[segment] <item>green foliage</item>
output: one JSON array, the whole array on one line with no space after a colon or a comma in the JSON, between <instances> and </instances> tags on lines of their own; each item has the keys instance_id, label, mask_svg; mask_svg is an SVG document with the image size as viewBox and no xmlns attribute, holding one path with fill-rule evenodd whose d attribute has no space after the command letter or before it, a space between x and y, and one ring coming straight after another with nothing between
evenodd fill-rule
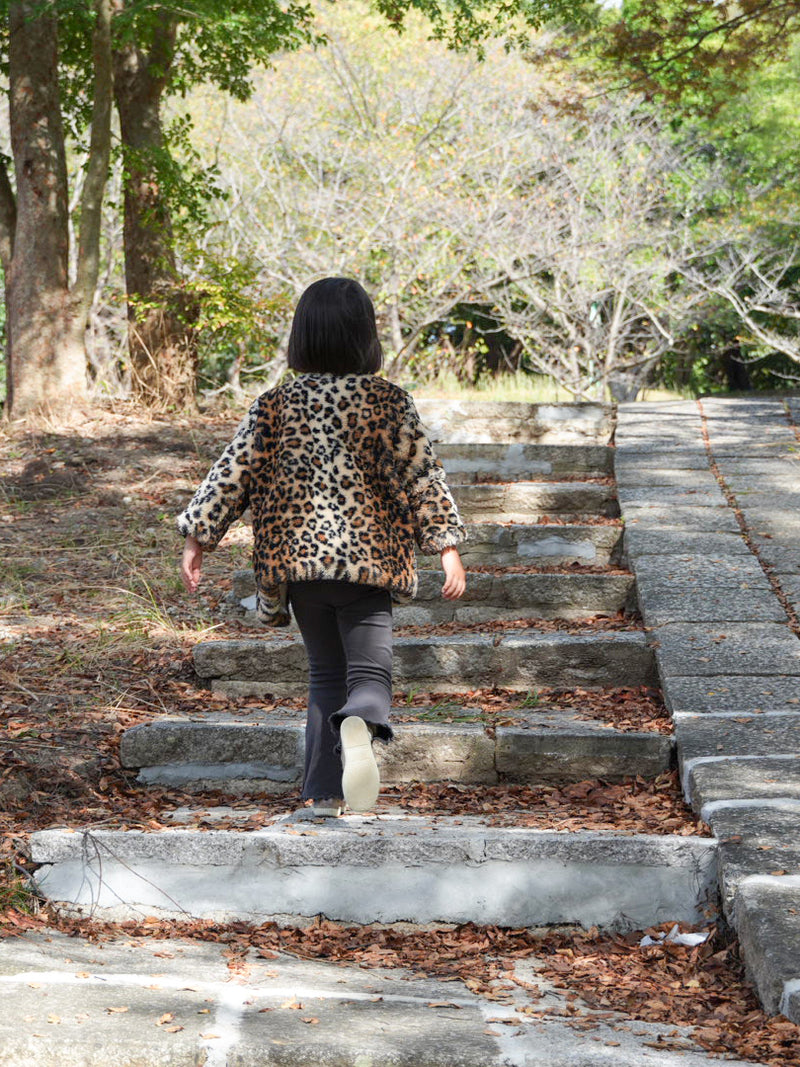
<instances>
[{"instance_id":1,"label":"green foliage","mask_svg":"<svg viewBox=\"0 0 800 1067\"><path fill-rule=\"evenodd\" d=\"M24 876L25 872L10 860L4 860L0 868L0 912L10 909L14 909L25 914L33 914L36 909L36 899L31 888L30 881Z\"/></svg>"},{"instance_id":2,"label":"green foliage","mask_svg":"<svg viewBox=\"0 0 800 1067\"><path fill-rule=\"evenodd\" d=\"M138 150L126 145L121 154L124 162L123 180L128 181L131 173L149 173L159 186L159 200L154 203L152 218L143 217L143 223L158 226L163 220L165 206L169 212L171 228L177 242L191 240L209 226L209 211L214 202L225 199L227 194L219 185L219 172L216 163L206 164L197 148L193 135L194 123L191 115L184 113L169 116L164 128L164 143L161 147Z\"/></svg>"},{"instance_id":3,"label":"green foliage","mask_svg":"<svg viewBox=\"0 0 800 1067\"><path fill-rule=\"evenodd\" d=\"M695 159L686 180L695 191L691 224L713 250L695 262L695 268L710 279L719 278L725 262L752 262L755 270L779 279L771 300L776 312L753 316L776 334L792 336L792 320L779 313L797 300L797 282L791 272L780 272L775 264L792 264L800 235L800 113L797 90L800 68L800 5L777 0L741 3L719 0L625 0L619 12L608 12L583 55L612 85L635 89L663 108L680 149ZM797 369L789 358L775 353L763 338L757 340L727 299L709 298L700 319L678 337L674 351L661 359L658 374L664 384L698 393L730 389L779 387ZM751 271L743 269L732 290L744 304L753 296ZM704 172L715 180L702 182Z\"/></svg>"},{"instance_id":4,"label":"green foliage","mask_svg":"<svg viewBox=\"0 0 800 1067\"><path fill-rule=\"evenodd\" d=\"M599 7L591 0L440 0L373 0L373 7L397 30L404 30L410 11L422 14L430 25L430 34L433 39L443 41L456 50L471 49L481 56L483 43L495 37L503 37L511 44L525 42L528 28L539 28L548 23L588 26L594 24Z\"/></svg>"},{"instance_id":5,"label":"green foliage","mask_svg":"<svg viewBox=\"0 0 800 1067\"><path fill-rule=\"evenodd\" d=\"M291 297L287 294L264 294L258 283L258 268L252 261L232 256L225 256L192 244L182 250L185 285L191 304L198 309L198 316L192 327L197 341L200 382L207 386L217 386L231 377L233 369L245 377L255 365L260 368L273 357L280 339L282 325L291 311Z\"/></svg>"},{"instance_id":6,"label":"green foliage","mask_svg":"<svg viewBox=\"0 0 800 1067\"><path fill-rule=\"evenodd\" d=\"M129 20L120 27L122 33L145 46L160 29L163 15L172 16L180 25L176 55L170 71L169 91L184 94L194 85L211 84L239 99L247 99L252 91L251 73L254 67L268 65L276 52L293 50L316 37L313 30L314 10L310 4L291 1L282 4L272 0L191 0L185 3L136 3L128 6Z\"/></svg>"},{"instance_id":7,"label":"green foliage","mask_svg":"<svg viewBox=\"0 0 800 1067\"><path fill-rule=\"evenodd\" d=\"M785 58L788 43L800 27L800 8L780 0L667 0L624 0L620 12L608 14L605 19L605 37L599 52L617 75L621 72L631 80L634 88L679 105L684 114L714 114L732 94L737 93L752 71L774 60Z\"/></svg>"}]
</instances>

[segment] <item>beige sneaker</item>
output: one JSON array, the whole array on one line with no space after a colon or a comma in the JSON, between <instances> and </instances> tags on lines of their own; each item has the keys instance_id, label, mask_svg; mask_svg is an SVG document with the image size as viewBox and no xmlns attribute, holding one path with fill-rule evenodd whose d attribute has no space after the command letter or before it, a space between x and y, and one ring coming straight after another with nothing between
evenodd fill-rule
<instances>
[{"instance_id":1,"label":"beige sneaker","mask_svg":"<svg viewBox=\"0 0 800 1067\"><path fill-rule=\"evenodd\" d=\"M352 811L361 812L370 810L374 805L378 795L380 783L379 773L372 747L372 732L364 720L356 716L349 716L342 721L340 733L343 770L342 786L345 802Z\"/></svg>"},{"instance_id":2,"label":"beige sneaker","mask_svg":"<svg viewBox=\"0 0 800 1067\"><path fill-rule=\"evenodd\" d=\"M344 803L343 798L326 798L312 801L312 811L315 816L326 817L337 817L341 815Z\"/></svg>"}]
</instances>

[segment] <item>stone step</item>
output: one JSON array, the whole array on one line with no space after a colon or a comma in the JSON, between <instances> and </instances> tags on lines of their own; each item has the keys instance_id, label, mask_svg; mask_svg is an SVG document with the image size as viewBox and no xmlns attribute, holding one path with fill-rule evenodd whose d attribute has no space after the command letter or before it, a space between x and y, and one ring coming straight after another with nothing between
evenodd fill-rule
<instances>
[{"instance_id":1,"label":"stone step","mask_svg":"<svg viewBox=\"0 0 800 1067\"><path fill-rule=\"evenodd\" d=\"M602 566L618 562L622 554L623 526L619 524L544 523L468 523L468 540L459 546L459 552L465 564L501 566L523 564L557 566L575 563ZM418 564L422 567L439 568L439 557L418 555Z\"/></svg>"},{"instance_id":2,"label":"stone step","mask_svg":"<svg viewBox=\"0 0 800 1067\"><path fill-rule=\"evenodd\" d=\"M418 710L421 717L431 716L431 721L396 723L393 743L374 745L384 783L451 781L468 784L575 782L593 778L617 782L636 775L651 778L669 770L673 762L673 739L655 732L623 732L598 721L581 719L575 714L542 711L535 714L519 713L520 725L488 727L481 721L436 722L436 718L476 718L476 712L454 706ZM187 717L166 717L130 728L121 738L120 759L123 767L140 770L140 782L195 789L218 789L242 795L255 792L277 793L296 789L301 783L305 729L298 712L276 712L232 715L216 712ZM409 714L409 707L393 708L392 719Z\"/></svg>"},{"instance_id":3,"label":"stone step","mask_svg":"<svg viewBox=\"0 0 800 1067\"><path fill-rule=\"evenodd\" d=\"M668 1022L652 1023L624 1014L594 1009L587 1000L545 978L540 969L551 959L549 942L517 961L486 991L453 975L428 977L407 968L301 956L237 940L235 978L232 974L230 940L192 941L153 926L148 937L105 931L100 942L86 931L63 933L52 928L2 942L0 1061L6 1067L195 1067L333 1067L597 1067L719 1067L720 1061L693 1045L689 1028ZM753 1066L726 1056L727 1067ZM411 938L423 932L403 927Z\"/></svg>"},{"instance_id":4,"label":"stone step","mask_svg":"<svg viewBox=\"0 0 800 1067\"><path fill-rule=\"evenodd\" d=\"M487 991L452 975L427 977L406 967L388 967L379 959L365 966L339 959L311 958L259 946L257 935L249 947L237 936L235 978L232 973L230 940L198 941L151 925L147 938L105 930L99 941L87 931L61 932L51 928L2 942L0 1061L6 1067L228 1067L585 1067L719 1067L721 1061L694 1047L688 1027L646 1022L628 1015L592 1008L585 999L545 978L540 968L553 958L547 941L511 966ZM753 1067L743 1061L725 1058L726 1067ZM411 938L423 931L403 927Z\"/></svg>"},{"instance_id":5,"label":"stone step","mask_svg":"<svg viewBox=\"0 0 800 1067\"><path fill-rule=\"evenodd\" d=\"M588 630L575 633L526 631L394 638L394 683L400 687L415 686L457 693L492 684L525 689L544 686L561 689L577 686L636 686L657 684L653 653L642 632ZM307 684L307 659L301 639L291 632L259 640L229 640L198 643L192 651L196 673L215 691L234 696L288 696L304 694Z\"/></svg>"},{"instance_id":6,"label":"stone step","mask_svg":"<svg viewBox=\"0 0 800 1067\"><path fill-rule=\"evenodd\" d=\"M610 614L633 610L637 604L633 575L573 572L492 574L472 571L468 576L467 588L462 600L452 602L441 597L442 572L434 570L422 570L419 574L419 590L413 604L393 606L393 618L396 626L458 621L476 623L524 617L580 619L599 613ZM259 626L255 611L255 583L252 571L239 571L234 578L233 589L224 602L225 613L241 618L249 625Z\"/></svg>"},{"instance_id":7,"label":"stone step","mask_svg":"<svg viewBox=\"0 0 800 1067\"><path fill-rule=\"evenodd\" d=\"M335 820L313 819L304 808L257 831L174 829L151 832L107 829L45 830L31 835L32 858L39 867L35 876L40 891L60 908L116 919L155 915L256 922L322 915L342 922L471 922L518 927L572 923L614 929L637 929L666 921L699 922L716 896L716 843L711 839L681 836L624 836L594 832L556 833L520 827L495 827L475 818L424 817L399 814L348 816Z\"/></svg>"},{"instance_id":8,"label":"stone step","mask_svg":"<svg viewBox=\"0 0 800 1067\"><path fill-rule=\"evenodd\" d=\"M440 442L436 446L436 455L444 467L450 484L500 481L505 482L545 479L559 480L566 476L605 477L613 475L614 449L604 445L580 445L488 444Z\"/></svg>"},{"instance_id":9,"label":"stone step","mask_svg":"<svg viewBox=\"0 0 800 1067\"><path fill-rule=\"evenodd\" d=\"M598 516L616 518L620 514L614 486L606 484L589 482L534 482L514 481L516 482L460 485L451 486L453 496L464 519L468 521L521 521L534 522L546 516L556 516L566 521L579 523L584 518Z\"/></svg>"},{"instance_id":10,"label":"stone step","mask_svg":"<svg viewBox=\"0 0 800 1067\"><path fill-rule=\"evenodd\" d=\"M414 401L432 442L465 443L609 444L614 430L614 406L591 403L536 404L532 403L421 399Z\"/></svg>"},{"instance_id":11,"label":"stone step","mask_svg":"<svg viewBox=\"0 0 800 1067\"><path fill-rule=\"evenodd\" d=\"M484 522L467 524L468 540L458 547L464 564L502 566L526 564L548 566L561 566L575 563L596 566L616 565L622 557L624 527L618 523L545 523ZM438 569L440 564L439 555L429 556L418 554L417 560L419 567ZM244 578L246 571L237 571L233 582L244 581L249 585L242 587L241 596L249 596L253 592L252 577Z\"/></svg>"}]
</instances>

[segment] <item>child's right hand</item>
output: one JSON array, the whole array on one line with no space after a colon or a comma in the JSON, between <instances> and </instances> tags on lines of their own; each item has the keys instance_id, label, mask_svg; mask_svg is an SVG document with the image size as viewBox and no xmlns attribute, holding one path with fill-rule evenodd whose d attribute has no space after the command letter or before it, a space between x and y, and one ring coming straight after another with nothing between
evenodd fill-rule
<instances>
[{"instance_id":1,"label":"child's right hand","mask_svg":"<svg viewBox=\"0 0 800 1067\"><path fill-rule=\"evenodd\" d=\"M442 596L447 599L459 599L463 594L466 587L466 575L458 551L454 546L441 551L441 562L445 575L445 582L442 588Z\"/></svg>"},{"instance_id":2,"label":"child's right hand","mask_svg":"<svg viewBox=\"0 0 800 1067\"><path fill-rule=\"evenodd\" d=\"M193 593L197 590L201 576L203 548L195 538L190 535L186 537L181 563L181 576L184 586L189 593Z\"/></svg>"}]
</instances>

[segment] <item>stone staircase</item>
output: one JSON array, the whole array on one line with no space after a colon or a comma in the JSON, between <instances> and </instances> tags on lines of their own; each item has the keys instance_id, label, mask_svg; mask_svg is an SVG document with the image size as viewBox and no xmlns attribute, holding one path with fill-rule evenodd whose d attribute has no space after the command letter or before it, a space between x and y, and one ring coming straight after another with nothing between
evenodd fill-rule
<instances>
[{"instance_id":1,"label":"stone staircase","mask_svg":"<svg viewBox=\"0 0 800 1067\"><path fill-rule=\"evenodd\" d=\"M634 615L636 596L633 578L622 566L621 529L612 477L611 411L595 405L478 405L444 413L424 401L420 406L470 529L462 555L469 569L470 595L454 606L438 598L441 576L421 557L420 599L396 611L395 685L408 696L394 711L402 720L394 745L379 749L385 783L458 783L475 815L417 815L380 801L376 813L320 822L303 809L283 813L255 830L231 827L242 812L204 803L203 790L218 789L239 795L293 791L299 786L303 737L301 702L306 686L304 649L294 630L196 645L193 661L202 685L242 700L270 696L288 701L270 713L248 706L233 716L209 712L188 719L168 716L130 729L122 738L121 761L140 770L140 781L194 789L207 819L201 828L189 809L173 829L153 832L85 827L34 834L33 847L41 891L68 910L110 917L187 914L203 918L295 921L319 914L354 922L465 922L536 926L563 923L631 930L667 920L701 922L717 898L716 841L699 836L605 831L555 832L518 825L498 825L480 816L482 789L507 783L562 784L597 777L610 782L661 775L674 764L673 739L658 732L620 728L539 698L539 691L656 686L656 657ZM509 721L487 722L469 694L491 685L519 691L520 701ZM252 574L237 574L228 609L246 622L252 609ZM410 697L423 690L437 695L429 707L412 706ZM486 624L494 620L523 620L518 628L496 630ZM458 632L425 631L442 623L464 624Z\"/></svg>"}]
</instances>

